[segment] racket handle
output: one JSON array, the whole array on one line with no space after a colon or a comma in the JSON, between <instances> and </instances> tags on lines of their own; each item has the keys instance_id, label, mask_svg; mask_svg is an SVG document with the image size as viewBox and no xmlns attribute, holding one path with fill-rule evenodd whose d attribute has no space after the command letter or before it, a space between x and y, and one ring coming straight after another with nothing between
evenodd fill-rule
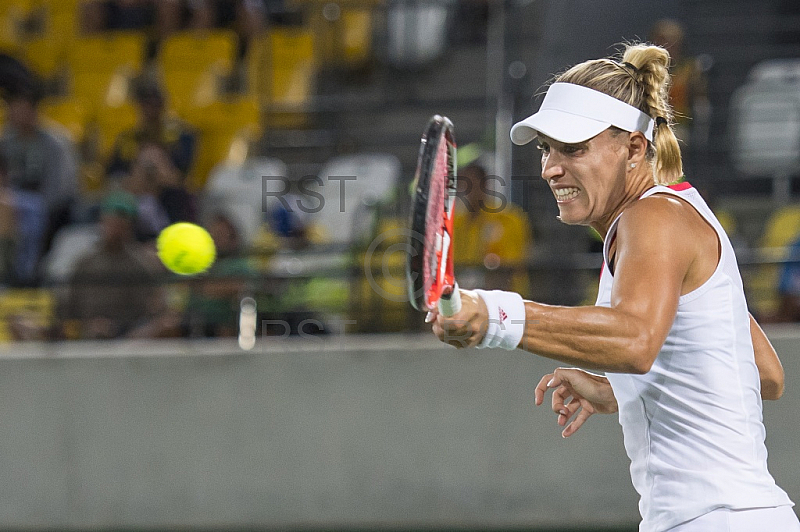
<instances>
[{"instance_id":1,"label":"racket handle","mask_svg":"<svg viewBox=\"0 0 800 532\"><path fill-rule=\"evenodd\" d=\"M446 296L443 295L439 300L438 305L438 309L440 314L445 317L451 317L460 311L461 307L461 301L459 289L457 283L453 287L452 292Z\"/></svg>"}]
</instances>

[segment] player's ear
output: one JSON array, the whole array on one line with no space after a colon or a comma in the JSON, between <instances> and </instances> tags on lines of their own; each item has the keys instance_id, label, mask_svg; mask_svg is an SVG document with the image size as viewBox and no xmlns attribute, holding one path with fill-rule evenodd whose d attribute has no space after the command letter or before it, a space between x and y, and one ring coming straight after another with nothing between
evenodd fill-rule
<instances>
[{"instance_id":1,"label":"player's ear","mask_svg":"<svg viewBox=\"0 0 800 532\"><path fill-rule=\"evenodd\" d=\"M648 142L644 134L638 131L633 131L628 137L628 164L635 164L638 166L645 161L648 147Z\"/></svg>"}]
</instances>

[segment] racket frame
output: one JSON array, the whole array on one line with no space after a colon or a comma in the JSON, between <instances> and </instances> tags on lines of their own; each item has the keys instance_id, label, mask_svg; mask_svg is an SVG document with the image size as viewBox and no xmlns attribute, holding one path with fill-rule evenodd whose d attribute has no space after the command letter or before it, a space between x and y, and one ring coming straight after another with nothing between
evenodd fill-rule
<instances>
[{"instance_id":1,"label":"racket frame","mask_svg":"<svg viewBox=\"0 0 800 532\"><path fill-rule=\"evenodd\" d=\"M456 147L452 123L447 117L435 115L430 120L422 137L413 187L413 196L410 225L411 229L406 271L410 302L415 309L422 311L430 311L437 307L443 315L451 316L460 310L460 298L454 276L453 253L453 226L457 179ZM446 174L444 182L444 211L441 217L441 225L437 228L432 250L426 250L427 225L431 217L429 211L432 207L432 197L437 191L431 189L431 184L442 142L447 152ZM424 275L426 258L430 261L429 266L431 282L428 287Z\"/></svg>"}]
</instances>

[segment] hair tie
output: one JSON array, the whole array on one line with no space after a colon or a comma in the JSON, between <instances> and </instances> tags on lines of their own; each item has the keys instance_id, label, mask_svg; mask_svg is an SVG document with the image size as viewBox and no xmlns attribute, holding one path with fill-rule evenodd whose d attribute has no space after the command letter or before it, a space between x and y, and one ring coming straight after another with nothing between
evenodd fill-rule
<instances>
[{"instance_id":1,"label":"hair tie","mask_svg":"<svg viewBox=\"0 0 800 532\"><path fill-rule=\"evenodd\" d=\"M622 64L632 70L633 72L638 74L639 70L637 67L632 64L628 62L623 62Z\"/></svg>"},{"instance_id":2,"label":"hair tie","mask_svg":"<svg viewBox=\"0 0 800 532\"><path fill-rule=\"evenodd\" d=\"M656 127L663 125L668 124L668 123L665 117L661 116L657 116L655 120Z\"/></svg>"}]
</instances>

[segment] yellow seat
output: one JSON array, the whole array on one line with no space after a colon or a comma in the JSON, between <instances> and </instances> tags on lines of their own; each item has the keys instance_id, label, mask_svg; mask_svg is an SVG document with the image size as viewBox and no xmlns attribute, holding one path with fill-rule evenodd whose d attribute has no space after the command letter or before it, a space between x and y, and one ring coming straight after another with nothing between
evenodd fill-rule
<instances>
[{"instance_id":1,"label":"yellow seat","mask_svg":"<svg viewBox=\"0 0 800 532\"><path fill-rule=\"evenodd\" d=\"M66 50L78 36L78 13L82 0L38 0L39 13L43 15L39 29L41 38L54 42L62 49Z\"/></svg>"},{"instance_id":2,"label":"yellow seat","mask_svg":"<svg viewBox=\"0 0 800 532\"><path fill-rule=\"evenodd\" d=\"M197 155L187 184L191 190L197 191L204 187L209 173L214 166L225 160L242 160L246 157L249 143L260 135L260 108L258 102L250 98L242 98L229 101L215 101L206 106L189 109L182 117L199 132Z\"/></svg>"},{"instance_id":3,"label":"yellow seat","mask_svg":"<svg viewBox=\"0 0 800 532\"><path fill-rule=\"evenodd\" d=\"M77 13L80 0L38 0L33 11L35 34L28 36L24 44L23 49L26 62L40 75L45 78L51 78L61 73L61 69L67 64L68 52L78 33Z\"/></svg>"},{"instance_id":4,"label":"yellow seat","mask_svg":"<svg viewBox=\"0 0 800 532\"><path fill-rule=\"evenodd\" d=\"M47 330L51 324L54 316L55 299L50 291L45 289L13 289L0 293L0 342L7 342L20 339L43 339Z\"/></svg>"},{"instance_id":5,"label":"yellow seat","mask_svg":"<svg viewBox=\"0 0 800 532\"><path fill-rule=\"evenodd\" d=\"M207 105L217 97L217 87L219 78L232 74L237 48L237 38L235 32L228 30L214 30L212 31L189 31L176 33L167 38L162 45L158 60L169 102L173 108L182 113L188 108Z\"/></svg>"},{"instance_id":6,"label":"yellow seat","mask_svg":"<svg viewBox=\"0 0 800 532\"><path fill-rule=\"evenodd\" d=\"M207 67L220 64L228 71L232 68L236 54L237 40L235 32L228 30L212 30L210 31L187 31L175 33L167 38L163 44L159 56L159 61L162 68L176 70L195 69L203 70Z\"/></svg>"},{"instance_id":7,"label":"yellow seat","mask_svg":"<svg viewBox=\"0 0 800 532\"><path fill-rule=\"evenodd\" d=\"M406 257L403 252L396 252L406 244L407 220L399 218L386 218L379 221L376 242L381 239L375 251L368 258L366 254L360 254L356 263L363 266L365 275L360 275L349 298L351 317L356 320L355 326L358 332L376 331L397 332L407 330L412 313L405 276Z\"/></svg>"},{"instance_id":8,"label":"yellow seat","mask_svg":"<svg viewBox=\"0 0 800 532\"><path fill-rule=\"evenodd\" d=\"M218 87L220 74L214 69L205 71L164 71L163 76L163 85L167 98L167 105L182 115L194 107L203 107L218 99L220 92Z\"/></svg>"},{"instance_id":9,"label":"yellow seat","mask_svg":"<svg viewBox=\"0 0 800 532\"><path fill-rule=\"evenodd\" d=\"M68 62L72 72L72 95L82 99L95 111L103 105L119 105L125 98L129 81L141 72L144 60L146 41L144 34L137 32L115 32L100 36L83 37L75 41L70 50Z\"/></svg>"},{"instance_id":10,"label":"yellow seat","mask_svg":"<svg viewBox=\"0 0 800 532\"><path fill-rule=\"evenodd\" d=\"M343 30L343 48L342 52L345 62L349 65L359 65L368 61L371 56L371 45L373 26L372 11L349 9L345 9L342 14Z\"/></svg>"},{"instance_id":11,"label":"yellow seat","mask_svg":"<svg viewBox=\"0 0 800 532\"><path fill-rule=\"evenodd\" d=\"M309 2L311 27L315 36L319 64L328 65L343 68L357 68L362 66L370 59L372 51L373 15L373 7L367 3L338 2L338 11L331 12L330 3L322 2Z\"/></svg>"},{"instance_id":12,"label":"yellow seat","mask_svg":"<svg viewBox=\"0 0 800 532\"><path fill-rule=\"evenodd\" d=\"M88 114L85 105L80 100L70 99L47 99L42 101L39 108L42 115L63 127L69 135L72 141L79 144L83 141L88 121Z\"/></svg>"},{"instance_id":13,"label":"yellow seat","mask_svg":"<svg viewBox=\"0 0 800 532\"><path fill-rule=\"evenodd\" d=\"M73 41L78 35L78 17L81 3L85 0L41 0L47 11L47 22L45 30L46 34L50 37L65 43Z\"/></svg>"},{"instance_id":14,"label":"yellow seat","mask_svg":"<svg viewBox=\"0 0 800 532\"><path fill-rule=\"evenodd\" d=\"M0 50L4 51L15 52L21 50L24 41L25 33L25 23L27 19L36 5L36 0L20 0L14 1L0 0Z\"/></svg>"},{"instance_id":15,"label":"yellow seat","mask_svg":"<svg viewBox=\"0 0 800 532\"><path fill-rule=\"evenodd\" d=\"M25 58L28 65L41 76L45 78L52 78L63 67L66 56L66 51L63 45L60 41L46 37L39 37L29 40L25 45Z\"/></svg>"},{"instance_id":16,"label":"yellow seat","mask_svg":"<svg viewBox=\"0 0 800 532\"><path fill-rule=\"evenodd\" d=\"M113 107L102 106L97 110L95 126L97 158L105 162L110 156L115 143L119 134L126 130L133 129L138 124L138 110L136 106L130 102L126 102L121 105Z\"/></svg>"},{"instance_id":17,"label":"yellow seat","mask_svg":"<svg viewBox=\"0 0 800 532\"><path fill-rule=\"evenodd\" d=\"M314 90L314 81L316 74L316 62L314 52L314 36L308 28L275 28L251 44L248 60L249 74L249 93L270 112L269 127L298 127L305 121L305 112Z\"/></svg>"},{"instance_id":18,"label":"yellow seat","mask_svg":"<svg viewBox=\"0 0 800 532\"><path fill-rule=\"evenodd\" d=\"M761 241L761 246L765 248L783 248L791 244L800 233L800 205L788 205L777 210L771 215L766 224L764 234Z\"/></svg>"},{"instance_id":19,"label":"yellow seat","mask_svg":"<svg viewBox=\"0 0 800 532\"><path fill-rule=\"evenodd\" d=\"M782 207L773 212L765 224L764 232L759 243L763 253L770 259L779 260L784 259L788 252L788 248L800 235L800 205L795 204ZM775 264L763 264L758 266L749 281L750 302L756 311L762 315L771 315L777 310L778 298L779 267Z\"/></svg>"}]
</instances>

